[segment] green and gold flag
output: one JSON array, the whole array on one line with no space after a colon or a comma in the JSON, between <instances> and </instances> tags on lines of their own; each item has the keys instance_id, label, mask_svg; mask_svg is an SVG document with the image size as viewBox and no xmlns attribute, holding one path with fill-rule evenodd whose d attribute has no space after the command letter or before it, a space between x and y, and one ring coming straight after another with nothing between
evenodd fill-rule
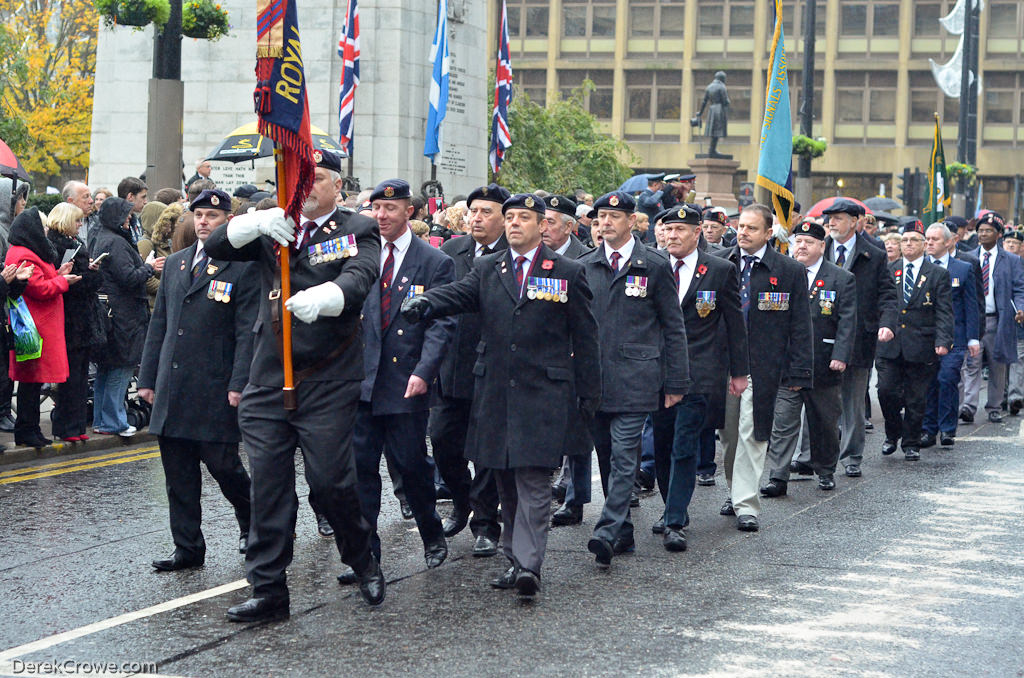
<instances>
[{"instance_id":1,"label":"green and gold flag","mask_svg":"<svg viewBox=\"0 0 1024 678\"><path fill-rule=\"evenodd\" d=\"M949 212L951 203L951 197L945 161L938 114L935 113L935 127L933 143L930 159L928 178L927 182L928 190L922 213L922 221L926 227L936 222L942 221Z\"/></svg>"}]
</instances>

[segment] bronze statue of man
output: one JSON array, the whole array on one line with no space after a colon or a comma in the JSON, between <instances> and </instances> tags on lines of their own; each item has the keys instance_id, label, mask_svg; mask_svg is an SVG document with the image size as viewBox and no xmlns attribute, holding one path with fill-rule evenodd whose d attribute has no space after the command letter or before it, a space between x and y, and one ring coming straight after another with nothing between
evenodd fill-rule
<instances>
[{"instance_id":1,"label":"bronze statue of man","mask_svg":"<svg viewBox=\"0 0 1024 678\"><path fill-rule=\"evenodd\" d=\"M708 157L732 157L717 153L717 145L720 138L727 136L728 112L730 105L727 88L725 83L726 73L718 70L715 74L713 81L707 85L699 111L691 121L691 126L699 127L705 108L708 107L708 115L705 125L704 135L711 139Z\"/></svg>"}]
</instances>

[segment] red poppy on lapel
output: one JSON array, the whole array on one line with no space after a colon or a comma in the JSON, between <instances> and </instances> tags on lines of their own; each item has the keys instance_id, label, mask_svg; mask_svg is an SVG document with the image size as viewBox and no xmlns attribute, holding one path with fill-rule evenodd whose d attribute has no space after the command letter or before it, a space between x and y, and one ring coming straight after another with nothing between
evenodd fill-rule
<instances>
[{"instance_id":1,"label":"red poppy on lapel","mask_svg":"<svg viewBox=\"0 0 1024 678\"><path fill-rule=\"evenodd\" d=\"M817 287L823 287L824 285L824 284L823 280L819 279L815 283Z\"/></svg>"},{"instance_id":2,"label":"red poppy on lapel","mask_svg":"<svg viewBox=\"0 0 1024 678\"><path fill-rule=\"evenodd\" d=\"M697 270L697 275L702 275L706 273L707 269L706 265L700 265Z\"/></svg>"},{"instance_id":3,"label":"red poppy on lapel","mask_svg":"<svg viewBox=\"0 0 1024 678\"><path fill-rule=\"evenodd\" d=\"M770 277L769 281L770 283L773 287L778 285L778 278L773 276L774 277Z\"/></svg>"},{"instance_id":4,"label":"red poppy on lapel","mask_svg":"<svg viewBox=\"0 0 1024 678\"><path fill-rule=\"evenodd\" d=\"M552 270L553 268L553 261L551 260L544 260L542 263L541 268L544 270Z\"/></svg>"}]
</instances>

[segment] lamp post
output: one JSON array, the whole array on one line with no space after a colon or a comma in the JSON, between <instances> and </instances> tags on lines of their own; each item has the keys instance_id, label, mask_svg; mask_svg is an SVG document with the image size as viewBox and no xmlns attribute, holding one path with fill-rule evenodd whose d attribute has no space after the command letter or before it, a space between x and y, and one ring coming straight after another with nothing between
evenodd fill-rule
<instances>
[{"instance_id":1,"label":"lamp post","mask_svg":"<svg viewBox=\"0 0 1024 678\"><path fill-rule=\"evenodd\" d=\"M800 109L800 126L801 134L813 139L814 85L816 8L816 0L805 0L803 69L802 76L802 93ZM798 170L795 188L796 200L805 206L812 203L811 156L801 154L798 161Z\"/></svg>"},{"instance_id":2,"label":"lamp post","mask_svg":"<svg viewBox=\"0 0 1024 678\"><path fill-rule=\"evenodd\" d=\"M181 42L182 0L170 0L170 16L165 25L155 31L153 57L153 76L150 80L148 90L147 157L146 180L149 187L155 190L166 187L182 187L182 148L183 84L181 80Z\"/></svg>"},{"instance_id":3,"label":"lamp post","mask_svg":"<svg viewBox=\"0 0 1024 678\"><path fill-rule=\"evenodd\" d=\"M957 157L959 162L971 165L976 165L977 136L977 99L979 74L977 69L978 59L978 13L977 0L967 0L964 15L963 38L963 55L962 64ZM959 189L966 197L964 208L964 216L969 217L973 216L970 206L973 205L972 189L966 185L966 180L961 179Z\"/></svg>"}]
</instances>

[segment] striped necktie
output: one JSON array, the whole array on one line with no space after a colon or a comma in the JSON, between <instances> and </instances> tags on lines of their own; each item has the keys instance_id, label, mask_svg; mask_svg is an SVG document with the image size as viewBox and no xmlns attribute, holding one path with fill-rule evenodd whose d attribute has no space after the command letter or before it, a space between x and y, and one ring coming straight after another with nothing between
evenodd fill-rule
<instances>
[{"instance_id":1,"label":"striped necktie","mask_svg":"<svg viewBox=\"0 0 1024 678\"><path fill-rule=\"evenodd\" d=\"M914 289L914 264L907 262L904 273L904 283L903 287L904 303L908 305Z\"/></svg>"},{"instance_id":2,"label":"striped necktie","mask_svg":"<svg viewBox=\"0 0 1024 678\"><path fill-rule=\"evenodd\" d=\"M751 304L750 293L750 282L752 266L758 258L753 255L744 255L743 259L745 263L740 276L740 291L742 311L744 316L745 322L748 318L750 305Z\"/></svg>"},{"instance_id":3,"label":"striped necktie","mask_svg":"<svg viewBox=\"0 0 1024 678\"><path fill-rule=\"evenodd\" d=\"M983 258L982 270L983 278L983 290L986 297L989 294L990 282L990 252L985 251Z\"/></svg>"},{"instance_id":4,"label":"striped necktie","mask_svg":"<svg viewBox=\"0 0 1024 678\"><path fill-rule=\"evenodd\" d=\"M193 281L196 281L201 275L208 258L205 250L201 250L198 258L191 271Z\"/></svg>"},{"instance_id":5,"label":"striped necktie","mask_svg":"<svg viewBox=\"0 0 1024 678\"><path fill-rule=\"evenodd\" d=\"M522 296L524 276L525 276L524 264L527 258L522 255L516 256L516 272L515 270L517 286L521 298Z\"/></svg>"}]
</instances>

